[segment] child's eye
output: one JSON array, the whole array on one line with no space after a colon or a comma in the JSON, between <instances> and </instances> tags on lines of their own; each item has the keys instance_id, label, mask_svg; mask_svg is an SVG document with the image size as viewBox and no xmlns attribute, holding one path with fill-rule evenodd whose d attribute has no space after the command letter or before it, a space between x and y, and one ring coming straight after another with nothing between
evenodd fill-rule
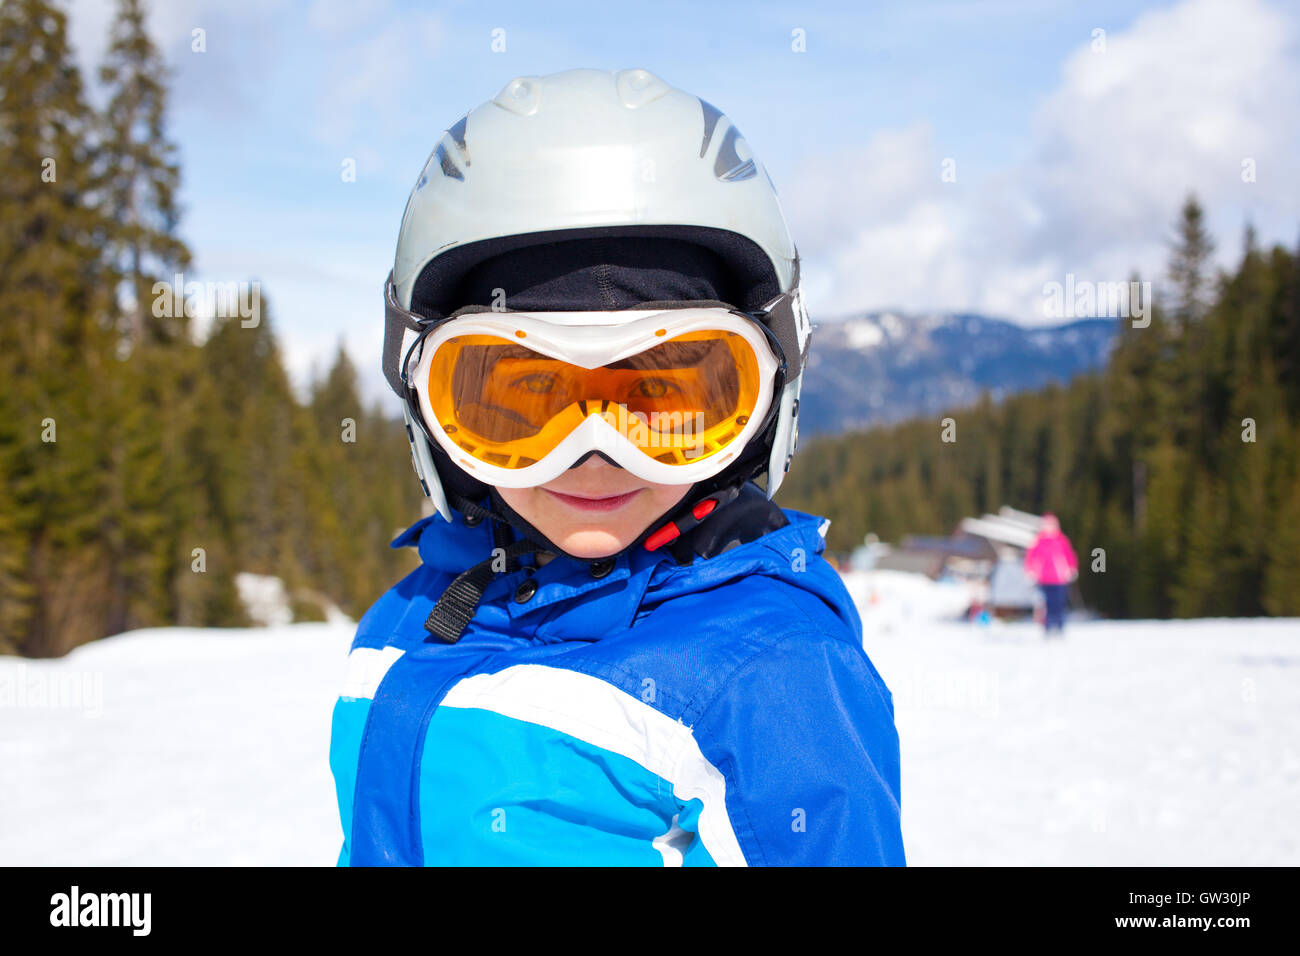
<instances>
[{"instance_id":1,"label":"child's eye","mask_svg":"<svg viewBox=\"0 0 1300 956\"><path fill-rule=\"evenodd\" d=\"M516 380L513 387L520 387L533 394L547 394L554 390L555 384L555 378L551 375L539 372L528 375Z\"/></svg>"},{"instance_id":2,"label":"child's eye","mask_svg":"<svg viewBox=\"0 0 1300 956\"><path fill-rule=\"evenodd\" d=\"M633 396L647 398L662 398L677 390L676 384L660 378L647 378L639 380L633 390Z\"/></svg>"}]
</instances>

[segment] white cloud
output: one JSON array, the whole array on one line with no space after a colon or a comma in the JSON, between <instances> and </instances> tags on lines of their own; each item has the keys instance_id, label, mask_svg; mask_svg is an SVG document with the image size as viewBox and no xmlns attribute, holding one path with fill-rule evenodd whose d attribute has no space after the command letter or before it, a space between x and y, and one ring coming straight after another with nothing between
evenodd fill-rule
<instances>
[{"instance_id":1,"label":"white cloud","mask_svg":"<svg viewBox=\"0 0 1300 956\"><path fill-rule=\"evenodd\" d=\"M1083 48L1066 60L1061 87L1044 103L1037 121L1038 154L1026 174L1037 201L1047 214L1038 236L1061 234L1069 255L1086 255L1099 244L1167 228L1173 211L1191 189L1210 211L1241 199L1241 159L1253 156L1268 172L1254 186L1262 198L1288 205L1295 212L1293 125L1300 108L1295 65L1288 49L1296 28L1279 11L1255 0L1226 4L1212 0L1190 0L1179 6L1146 14L1126 33L1109 38L1104 54Z\"/></svg>"},{"instance_id":2,"label":"white cloud","mask_svg":"<svg viewBox=\"0 0 1300 956\"><path fill-rule=\"evenodd\" d=\"M1188 0L1176 6L1143 15L1127 30L1109 34L1104 52L1093 53L1087 41L1064 61L1060 83L1030 120L1028 160L973 181L963 176L959 155L957 184L942 184L933 134L925 125L877 132L862 149L813 161L801 175L786 210L815 284L810 287L810 306L832 314L878 307L975 309L1029 321L1041 314L1043 282L1062 279L1067 271L1094 281L1124 281L1135 268L1152 280L1162 277L1173 220L1188 191L1198 194L1219 241L1221 264L1236 260L1242 221L1251 218L1264 238L1291 243L1300 215L1300 159L1295 148L1295 117L1300 114L1300 75L1295 62L1296 22L1263 0ZM1241 181L1244 158L1256 161L1257 182Z\"/></svg>"},{"instance_id":3,"label":"white cloud","mask_svg":"<svg viewBox=\"0 0 1300 956\"><path fill-rule=\"evenodd\" d=\"M146 26L151 40L175 75L169 94L172 110L199 105L214 106L227 115L243 115L259 100L258 92L265 82L273 45L271 25L291 0L259 0L258 4L236 5L220 0L171 0L146 4ZM104 91L98 86L98 70L108 50L118 5L104 0L68 0L69 35L93 105L102 106ZM204 29L206 49L200 54L192 51L194 29ZM203 69L185 70L189 58L201 58Z\"/></svg>"},{"instance_id":4,"label":"white cloud","mask_svg":"<svg viewBox=\"0 0 1300 956\"><path fill-rule=\"evenodd\" d=\"M959 241L964 213L953 184L941 182L941 160L929 125L918 123L904 129L879 131L860 149L820 156L803 168L790 189L785 205L808 278L808 296L815 310L819 303L870 303L918 308L964 295L967 280L961 273L963 265Z\"/></svg>"}]
</instances>

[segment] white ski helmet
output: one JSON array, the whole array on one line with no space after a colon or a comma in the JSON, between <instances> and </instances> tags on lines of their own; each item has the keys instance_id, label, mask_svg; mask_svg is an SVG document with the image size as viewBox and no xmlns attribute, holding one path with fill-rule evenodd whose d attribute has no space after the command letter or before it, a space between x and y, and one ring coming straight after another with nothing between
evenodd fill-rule
<instances>
[{"instance_id":1,"label":"white ski helmet","mask_svg":"<svg viewBox=\"0 0 1300 956\"><path fill-rule=\"evenodd\" d=\"M797 443L798 397L812 333L800 293L798 257L772 182L737 129L717 108L640 68L613 72L578 68L556 74L513 78L495 98L470 111L442 135L410 194L402 220L393 270L386 284L385 375L403 403L415 471L438 513L451 522L456 496L474 498L474 484L432 438L407 378L407 361L422 335L466 305L454 299L459 280L478 264L522 247L597 237L665 238L693 243L719 256L731 271L737 301L726 303L760 321L779 345L784 361L766 423L719 478L736 484L767 473L766 492L771 499L788 469Z\"/></svg>"}]
</instances>

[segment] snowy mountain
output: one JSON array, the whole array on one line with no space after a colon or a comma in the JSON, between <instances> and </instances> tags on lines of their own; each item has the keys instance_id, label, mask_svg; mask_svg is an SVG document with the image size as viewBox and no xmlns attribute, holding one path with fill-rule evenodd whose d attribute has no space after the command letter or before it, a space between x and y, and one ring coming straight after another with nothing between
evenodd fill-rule
<instances>
[{"instance_id":1,"label":"snowy mountain","mask_svg":"<svg viewBox=\"0 0 1300 956\"><path fill-rule=\"evenodd\" d=\"M1107 361L1119 326L1111 319L1086 319L1054 327L1027 328L1009 322L971 314L906 315L892 312L876 312L837 321L822 321L815 326L808 373L800 398L801 434L833 434L940 412L975 403L985 388L997 399L1011 393L1034 389L1053 381L1065 383L1078 374L1100 368Z\"/></svg>"}]
</instances>

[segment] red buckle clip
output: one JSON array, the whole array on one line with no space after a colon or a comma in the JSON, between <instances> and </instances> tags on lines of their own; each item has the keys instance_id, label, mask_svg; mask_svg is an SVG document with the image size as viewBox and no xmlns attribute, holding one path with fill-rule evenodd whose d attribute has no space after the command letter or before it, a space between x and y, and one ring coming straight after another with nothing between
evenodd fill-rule
<instances>
[{"instance_id":1,"label":"red buckle clip","mask_svg":"<svg viewBox=\"0 0 1300 956\"><path fill-rule=\"evenodd\" d=\"M695 526L716 508L718 502L716 498L709 498L699 502L692 507L689 517L682 520L682 524L670 521L646 539L644 546L647 551L653 551L678 537L685 531Z\"/></svg>"}]
</instances>

